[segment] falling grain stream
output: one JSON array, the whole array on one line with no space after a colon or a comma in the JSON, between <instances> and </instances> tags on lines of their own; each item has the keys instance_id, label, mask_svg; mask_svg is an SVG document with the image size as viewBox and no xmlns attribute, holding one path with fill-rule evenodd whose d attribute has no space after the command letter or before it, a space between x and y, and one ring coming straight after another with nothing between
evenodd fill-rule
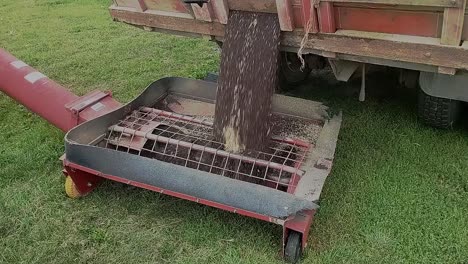
<instances>
[{"instance_id":1,"label":"falling grain stream","mask_svg":"<svg viewBox=\"0 0 468 264\"><path fill-rule=\"evenodd\" d=\"M266 141L270 132L271 100L278 82L278 65L280 38L280 28L277 15L273 14L232 11L230 16L226 31L221 60L221 68L217 94L214 127L214 133L217 140L225 143L227 151L238 153L248 150L263 150L267 145Z\"/></svg>"}]
</instances>

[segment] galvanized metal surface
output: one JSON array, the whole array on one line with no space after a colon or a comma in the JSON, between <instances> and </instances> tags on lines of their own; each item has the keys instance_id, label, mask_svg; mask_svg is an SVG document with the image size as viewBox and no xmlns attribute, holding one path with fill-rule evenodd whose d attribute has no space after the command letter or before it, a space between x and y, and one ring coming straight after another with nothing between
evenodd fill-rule
<instances>
[{"instance_id":1,"label":"galvanized metal surface","mask_svg":"<svg viewBox=\"0 0 468 264\"><path fill-rule=\"evenodd\" d=\"M166 78L154 83L130 104L118 110L84 124L70 131L66 137L66 153L68 162L91 169L101 175L111 175L133 183L154 186L168 192L175 192L222 205L228 208L235 208L251 212L258 218L270 217L276 219L283 219L304 210L317 209L316 205L305 199L300 199L293 195L300 178L306 169L303 165L307 145L295 143L294 139L285 138L281 141L276 139L271 153L257 153L252 156L234 156L229 153L223 153L221 144L208 140L211 122L188 116L151 108L169 94L176 94L182 97L208 102L214 98L215 85L211 83L177 78ZM203 163L188 156L181 158L183 147L186 154L196 151L209 153L212 149L211 163L218 157L227 160L231 159L236 166L230 168L227 161L217 167L209 163ZM249 166L251 172L254 167L263 167L262 174L243 173L238 167ZM161 155L160 160L143 157L145 150L154 155ZM303 108L301 112L290 111L285 114L306 117ZM285 156L280 155L283 146L290 147ZM156 142L163 143L159 151L155 151ZM280 110L286 106L282 105L273 107ZM167 163L167 158L171 159L178 162ZM204 165L206 170L196 170ZM292 156L294 147L296 152L293 160ZM168 146L175 146L170 152ZM321 114L314 113L313 116L320 116ZM296 104L304 103L301 99ZM216 145L208 147L207 143ZM321 119L314 122L325 121Z\"/></svg>"}]
</instances>

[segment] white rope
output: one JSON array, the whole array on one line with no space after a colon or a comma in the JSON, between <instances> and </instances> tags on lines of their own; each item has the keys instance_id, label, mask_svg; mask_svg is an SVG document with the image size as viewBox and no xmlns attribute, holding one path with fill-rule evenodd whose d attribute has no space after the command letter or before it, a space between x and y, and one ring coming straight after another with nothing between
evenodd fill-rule
<instances>
[{"instance_id":1,"label":"white rope","mask_svg":"<svg viewBox=\"0 0 468 264\"><path fill-rule=\"evenodd\" d=\"M304 70L305 66L305 61L303 57L303 51L308 40L309 35L310 31L312 28L314 23L313 18L314 6L318 4L320 0L313 0L311 4L310 5L310 16L308 21L304 29L305 32L303 37L301 41L300 47L297 53L298 58L301 62L301 71Z\"/></svg>"}]
</instances>

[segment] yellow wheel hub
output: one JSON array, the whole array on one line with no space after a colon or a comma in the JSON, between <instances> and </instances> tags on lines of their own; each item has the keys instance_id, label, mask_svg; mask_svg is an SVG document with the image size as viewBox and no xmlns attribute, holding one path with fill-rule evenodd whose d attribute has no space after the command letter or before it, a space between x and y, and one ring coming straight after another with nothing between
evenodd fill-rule
<instances>
[{"instance_id":1,"label":"yellow wheel hub","mask_svg":"<svg viewBox=\"0 0 468 264\"><path fill-rule=\"evenodd\" d=\"M78 198L82 197L75 184L70 176L68 176L66 177L65 186L65 191L68 197L75 199Z\"/></svg>"}]
</instances>

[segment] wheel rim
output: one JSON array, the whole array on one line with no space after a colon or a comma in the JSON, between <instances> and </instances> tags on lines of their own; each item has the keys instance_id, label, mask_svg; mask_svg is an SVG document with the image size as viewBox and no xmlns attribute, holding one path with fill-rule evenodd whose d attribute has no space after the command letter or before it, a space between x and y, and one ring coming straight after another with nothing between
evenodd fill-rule
<instances>
[{"instance_id":1,"label":"wheel rim","mask_svg":"<svg viewBox=\"0 0 468 264\"><path fill-rule=\"evenodd\" d=\"M67 176L65 182L65 191L68 197L71 198L75 199L80 197L82 196L78 190L76 185L73 181L73 179L69 176Z\"/></svg>"}]
</instances>

